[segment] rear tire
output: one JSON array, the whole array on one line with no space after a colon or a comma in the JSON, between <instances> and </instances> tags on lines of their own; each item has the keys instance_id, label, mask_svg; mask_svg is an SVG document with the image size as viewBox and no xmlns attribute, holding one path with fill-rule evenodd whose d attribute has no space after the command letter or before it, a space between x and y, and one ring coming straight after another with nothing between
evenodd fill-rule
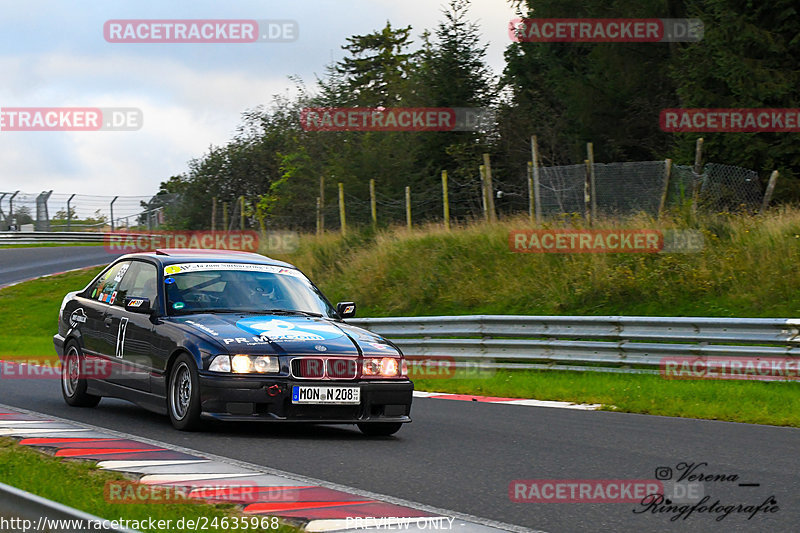
<instances>
[{"instance_id":1,"label":"rear tire","mask_svg":"<svg viewBox=\"0 0 800 533\"><path fill-rule=\"evenodd\" d=\"M390 436L397 432L402 427L403 423L361 423L357 424L361 432L369 436Z\"/></svg>"},{"instance_id":2,"label":"rear tire","mask_svg":"<svg viewBox=\"0 0 800 533\"><path fill-rule=\"evenodd\" d=\"M73 343L68 344L62 361L61 374L61 383L62 393L65 401L68 405L78 407L95 407L101 399L101 397L86 393L87 387L87 380L81 376L84 366L85 358L77 344Z\"/></svg>"},{"instance_id":3,"label":"rear tire","mask_svg":"<svg viewBox=\"0 0 800 533\"><path fill-rule=\"evenodd\" d=\"M200 406L199 383L198 374L195 362L186 354L181 354L176 359L170 373L167 397L167 406L171 424L177 429L183 431L195 431L199 426L201 410Z\"/></svg>"}]
</instances>

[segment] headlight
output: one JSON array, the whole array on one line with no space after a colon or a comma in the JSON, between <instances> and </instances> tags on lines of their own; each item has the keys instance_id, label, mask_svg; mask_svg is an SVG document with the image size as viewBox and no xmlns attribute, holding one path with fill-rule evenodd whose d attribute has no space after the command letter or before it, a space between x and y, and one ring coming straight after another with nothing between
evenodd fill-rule
<instances>
[{"instance_id":1,"label":"headlight","mask_svg":"<svg viewBox=\"0 0 800 533\"><path fill-rule=\"evenodd\" d=\"M209 370L217 372L250 373L279 373L280 369L278 358L273 356L258 356L238 354L233 356L221 355L215 357L209 366Z\"/></svg>"},{"instance_id":2,"label":"headlight","mask_svg":"<svg viewBox=\"0 0 800 533\"><path fill-rule=\"evenodd\" d=\"M387 377L395 377L400 376L401 369L399 359L395 358L386 357L384 358L368 358L364 359L362 367L362 376Z\"/></svg>"}]
</instances>

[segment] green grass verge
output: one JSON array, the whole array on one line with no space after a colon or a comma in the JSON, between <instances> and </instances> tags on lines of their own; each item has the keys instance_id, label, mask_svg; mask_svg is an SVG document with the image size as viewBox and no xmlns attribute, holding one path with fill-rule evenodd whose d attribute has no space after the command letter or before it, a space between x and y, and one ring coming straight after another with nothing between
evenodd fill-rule
<instances>
[{"instance_id":1,"label":"green grass verge","mask_svg":"<svg viewBox=\"0 0 800 533\"><path fill-rule=\"evenodd\" d=\"M795 382L785 382L685 380L667 380L655 375L616 374L595 372L532 371L497 371L494 375L484 378L415 380L415 390L466 394L603 404L605 410L657 415L800 427L800 386Z\"/></svg>"},{"instance_id":2,"label":"green grass verge","mask_svg":"<svg viewBox=\"0 0 800 533\"><path fill-rule=\"evenodd\" d=\"M102 268L96 267L43 278L22 283L0 290L0 309L4 309L0 316L0 357L29 358L40 360L47 359L53 361L57 360L52 338L57 331L57 322L60 305L65 294L69 292L82 289Z\"/></svg>"},{"instance_id":3,"label":"green grass verge","mask_svg":"<svg viewBox=\"0 0 800 533\"><path fill-rule=\"evenodd\" d=\"M350 229L346 237L332 233L302 236L296 253L275 256L297 265L309 275L334 302L352 300L359 304L359 316L394 316L492 314L702 316L733 317L791 317L800 314L800 276L796 275L800 257L800 210L787 208L758 216L719 214L695 218L690 214L677 213L660 221L642 215L623 220L597 220L596 229L692 229L704 233L705 247L700 253L643 254L625 253L594 254L588 253L558 254L513 253L508 246L509 231L534 228L526 218L509 219L495 224L478 224L456 227L448 232L440 225L428 225L409 231L404 228L391 228L379 231ZM581 219L548 223L542 228L581 227Z\"/></svg>"},{"instance_id":4,"label":"green grass verge","mask_svg":"<svg viewBox=\"0 0 800 533\"><path fill-rule=\"evenodd\" d=\"M180 504L110 503L103 494L107 482L117 481L130 482L122 474L98 469L95 464L86 461L62 460L18 444L10 438L0 438L0 482L4 483L105 519L113 520L121 519L143 521L136 529L143 531L164 531L147 527L147 519L170 520L173 526L166 531L176 531L175 525L179 519L208 519L209 531L231 531L230 527L210 527L215 517L218 521L224 517L242 516L237 507L231 504L216 504L196 503ZM282 523L279 529L249 529L249 531L280 531L286 533L293 533L301 530Z\"/></svg>"}]
</instances>

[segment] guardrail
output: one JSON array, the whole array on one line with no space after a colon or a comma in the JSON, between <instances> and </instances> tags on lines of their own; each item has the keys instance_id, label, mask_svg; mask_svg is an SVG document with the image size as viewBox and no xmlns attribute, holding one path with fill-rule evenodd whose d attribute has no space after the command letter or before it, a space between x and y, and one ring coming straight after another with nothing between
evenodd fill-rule
<instances>
[{"instance_id":1,"label":"guardrail","mask_svg":"<svg viewBox=\"0 0 800 533\"><path fill-rule=\"evenodd\" d=\"M132 234L115 232L114 233L96 232L36 232L11 231L7 232L0 232L0 244L25 244L50 242L61 243L103 243L107 236L112 235L116 237L123 237L130 236L135 238L141 236L141 233Z\"/></svg>"},{"instance_id":2,"label":"guardrail","mask_svg":"<svg viewBox=\"0 0 800 533\"><path fill-rule=\"evenodd\" d=\"M657 373L663 357L698 357L800 358L800 319L679 317L571 316L466 315L462 316L401 317L352 319L347 321L393 340L407 356L452 357L462 366L501 369L544 369L644 373Z\"/></svg>"},{"instance_id":3,"label":"guardrail","mask_svg":"<svg viewBox=\"0 0 800 533\"><path fill-rule=\"evenodd\" d=\"M102 531L116 533L141 533L135 530L111 526L115 525L103 519L2 483L0 483L0 527L5 520L5 526L1 531L35 531L49 533L71 533L77 531Z\"/></svg>"}]
</instances>

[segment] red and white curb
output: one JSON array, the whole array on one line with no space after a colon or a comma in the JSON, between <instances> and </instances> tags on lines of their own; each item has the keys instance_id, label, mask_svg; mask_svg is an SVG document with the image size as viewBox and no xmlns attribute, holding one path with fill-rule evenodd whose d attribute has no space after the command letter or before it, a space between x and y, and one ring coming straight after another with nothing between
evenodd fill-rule
<instances>
[{"instance_id":1,"label":"red and white curb","mask_svg":"<svg viewBox=\"0 0 800 533\"><path fill-rule=\"evenodd\" d=\"M122 472L143 484L161 487L180 487L188 496L218 503L225 502L240 505L244 514L276 516L303 525L306 531L321 532L368 530L372 529L449 530L467 533L491 533L501 531L528 532L532 529L501 523L322 481L106 429L0 404L0 436L16 437L21 445L50 449L55 456L96 461L99 468Z\"/></svg>"},{"instance_id":2,"label":"red and white curb","mask_svg":"<svg viewBox=\"0 0 800 533\"><path fill-rule=\"evenodd\" d=\"M511 405L517 405L537 407L543 407L562 408L580 410L596 410L601 408L603 404L577 404L568 402L556 401L547 401L532 399L528 399L497 397L480 396L463 394L457 394L433 392L415 391L413 393L414 397L463 401Z\"/></svg>"}]
</instances>

